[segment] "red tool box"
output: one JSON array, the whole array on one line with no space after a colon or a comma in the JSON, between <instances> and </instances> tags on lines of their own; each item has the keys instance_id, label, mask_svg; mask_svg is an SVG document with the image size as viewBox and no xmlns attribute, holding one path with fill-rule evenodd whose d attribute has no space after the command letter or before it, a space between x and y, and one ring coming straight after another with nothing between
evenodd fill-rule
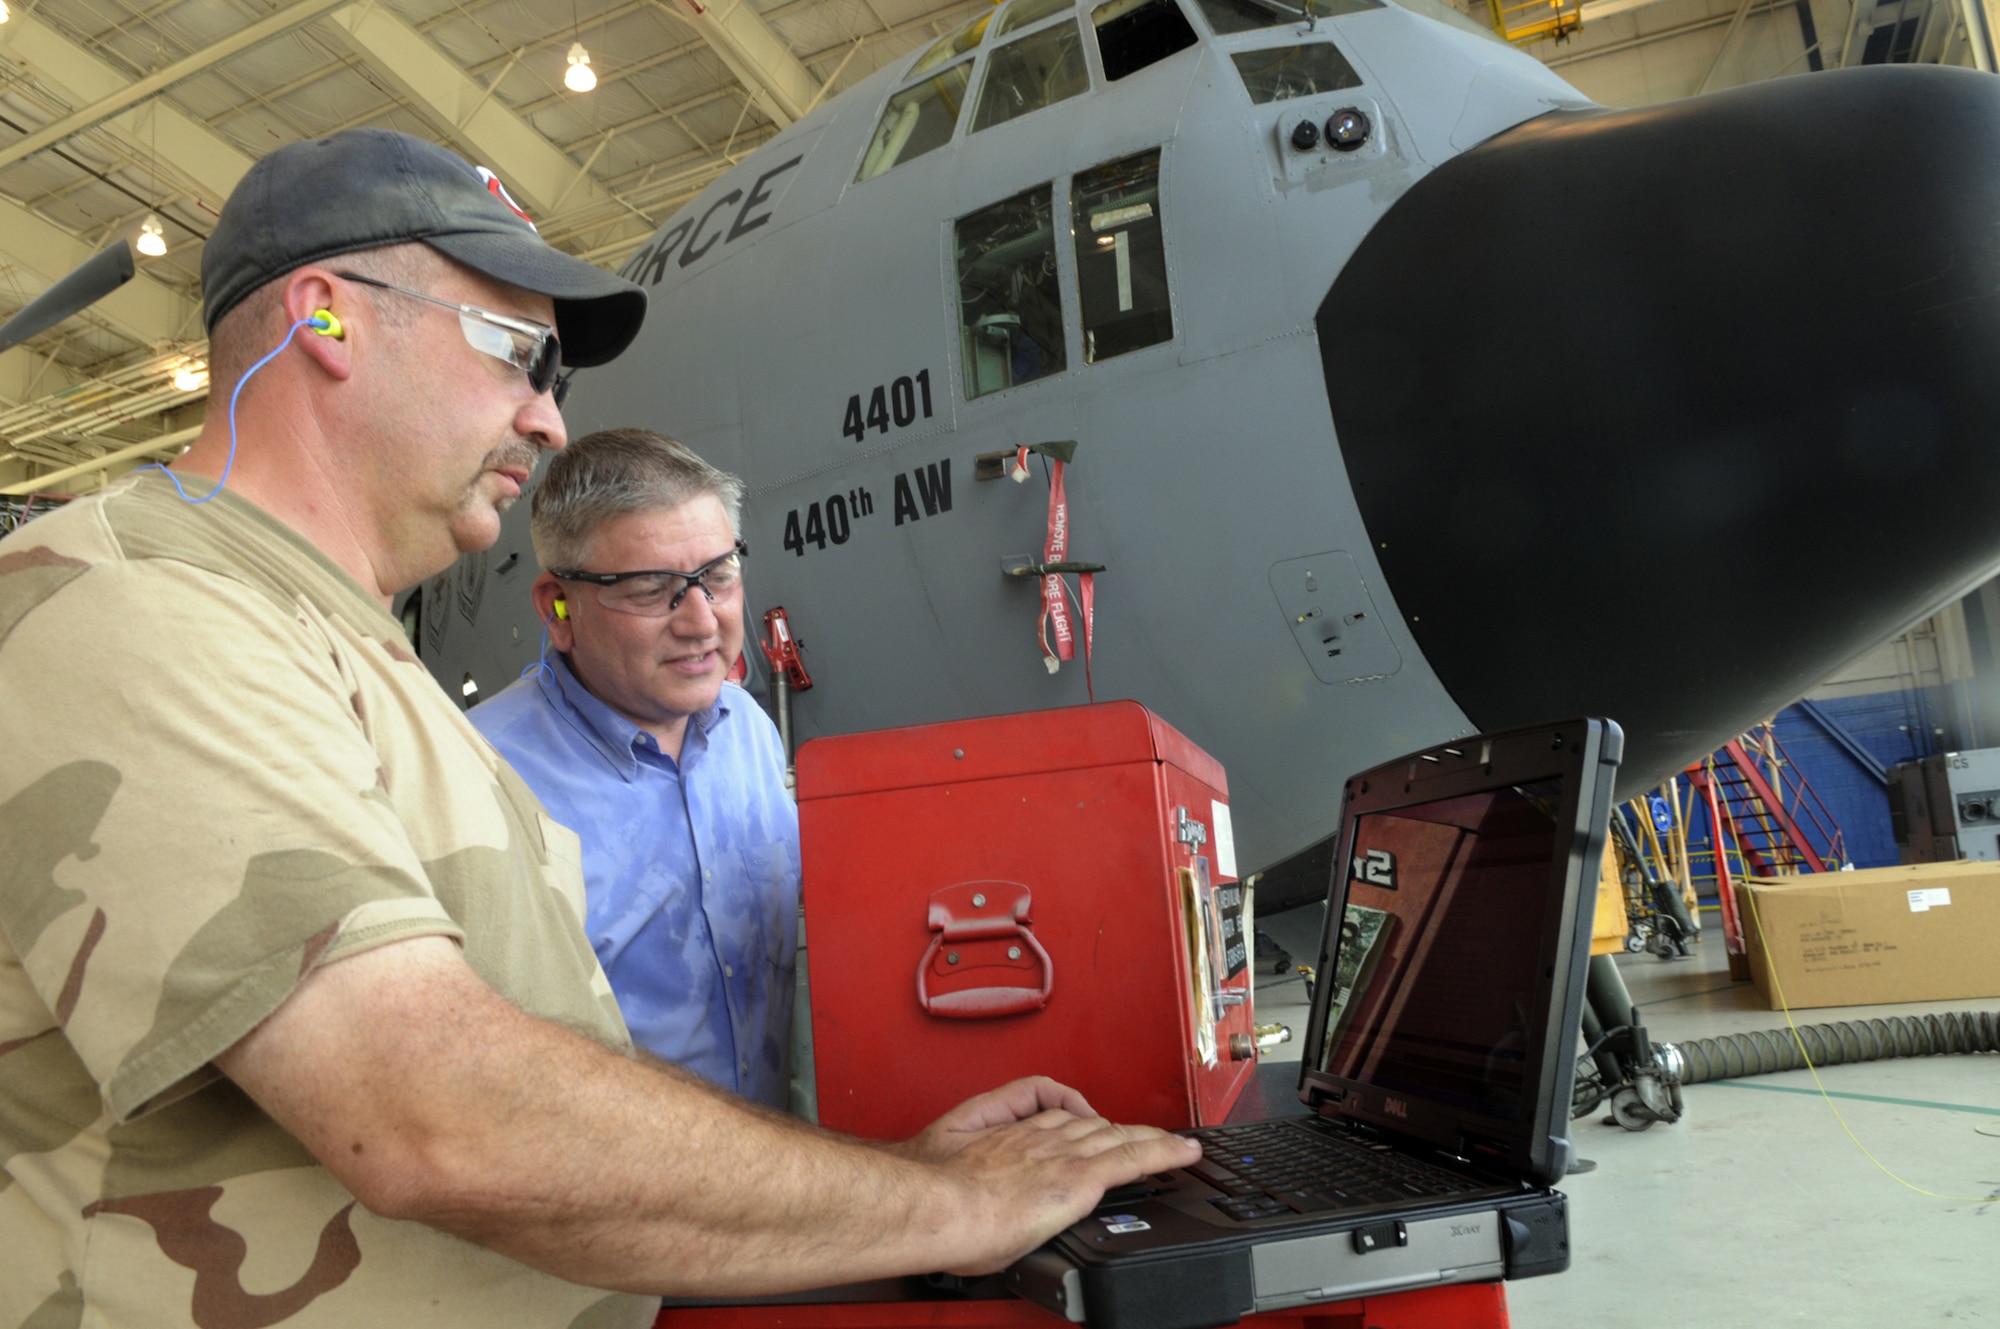
<instances>
[{"instance_id":1,"label":"red tool box","mask_svg":"<svg viewBox=\"0 0 2000 1329\"><path fill-rule=\"evenodd\" d=\"M869 1138L907 1138L961 1100L1021 1075L1045 1074L1078 1088L1105 1117L1175 1129L1223 1121L1255 1066L1249 906L1236 877L1223 768L1182 735L1134 702L1123 702L811 740L797 756L814 1052L821 1123Z\"/></svg>"},{"instance_id":2,"label":"red tool box","mask_svg":"<svg viewBox=\"0 0 2000 1329\"><path fill-rule=\"evenodd\" d=\"M655 1329L912 1329L950 1326L956 1329L1059 1329L1069 1322L1020 1300L924 1301L869 1304L850 1303L696 1307L668 1307L656 1318ZM1449 1285L1328 1303L1244 1317L1240 1322L1247 1329L1509 1329L1510 1321L1502 1283Z\"/></svg>"}]
</instances>

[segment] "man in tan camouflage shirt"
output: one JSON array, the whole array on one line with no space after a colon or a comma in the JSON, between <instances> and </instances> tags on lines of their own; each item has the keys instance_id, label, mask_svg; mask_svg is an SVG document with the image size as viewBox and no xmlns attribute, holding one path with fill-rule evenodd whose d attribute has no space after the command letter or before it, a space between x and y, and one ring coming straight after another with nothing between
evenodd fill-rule
<instances>
[{"instance_id":1,"label":"man in tan camouflage shirt","mask_svg":"<svg viewBox=\"0 0 2000 1329\"><path fill-rule=\"evenodd\" d=\"M202 261L216 409L173 473L146 471L0 541L0 1204L0 1326L643 1326L663 1294L761 1293L925 1270L993 1271L1088 1211L1104 1188L1199 1157L1187 1141L1104 1122L1061 1085L1025 1080L969 1102L902 1147L862 1146L747 1105L671 1068L636 1057L583 931L579 847L477 735L411 654L387 607L393 593L490 544L541 450L563 446L559 367L611 360L637 335L644 293L544 246L493 178L430 144L375 130L284 148L254 167L225 208Z\"/></svg>"}]
</instances>

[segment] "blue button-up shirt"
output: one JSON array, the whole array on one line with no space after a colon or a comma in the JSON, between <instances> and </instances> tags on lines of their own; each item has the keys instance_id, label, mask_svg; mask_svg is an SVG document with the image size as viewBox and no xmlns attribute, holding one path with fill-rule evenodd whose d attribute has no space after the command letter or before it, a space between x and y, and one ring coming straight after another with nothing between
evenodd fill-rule
<instances>
[{"instance_id":1,"label":"blue button-up shirt","mask_svg":"<svg viewBox=\"0 0 2000 1329\"><path fill-rule=\"evenodd\" d=\"M637 1043L727 1089L782 1110L786 1103L799 900L800 856L796 807L783 784L783 749L773 722L743 689L726 683L715 706L690 718L678 762L661 751L653 737L587 691L559 656L537 675L516 683L471 711L469 717L537 794L552 816L582 837L588 934Z\"/></svg>"}]
</instances>

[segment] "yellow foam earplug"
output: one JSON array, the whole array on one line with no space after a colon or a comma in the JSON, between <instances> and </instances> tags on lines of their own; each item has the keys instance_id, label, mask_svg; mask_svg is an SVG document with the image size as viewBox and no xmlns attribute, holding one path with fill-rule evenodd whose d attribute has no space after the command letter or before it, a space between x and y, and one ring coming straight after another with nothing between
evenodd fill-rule
<instances>
[{"instance_id":1,"label":"yellow foam earplug","mask_svg":"<svg viewBox=\"0 0 2000 1329\"><path fill-rule=\"evenodd\" d=\"M553 601L553 610L556 618L564 620L568 618L566 599L559 597Z\"/></svg>"},{"instance_id":2,"label":"yellow foam earplug","mask_svg":"<svg viewBox=\"0 0 2000 1329\"><path fill-rule=\"evenodd\" d=\"M338 317L326 308L315 311L309 322L315 332L319 335L340 339L344 337L344 330Z\"/></svg>"}]
</instances>

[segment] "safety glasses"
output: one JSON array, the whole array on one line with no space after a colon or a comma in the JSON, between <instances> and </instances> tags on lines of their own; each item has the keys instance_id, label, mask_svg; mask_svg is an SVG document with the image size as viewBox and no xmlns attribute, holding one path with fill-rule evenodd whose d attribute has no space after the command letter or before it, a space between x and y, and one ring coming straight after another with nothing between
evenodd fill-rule
<instances>
[{"instance_id":1,"label":"safety glasses","mask_svg":"<svg viewBox=\"0 0 2000 1329\"><path fill-rule=\"evenodd\" d=\"M606 608L643 617L665 617L676 611L691 589L699 587L710 603L732 596L741 585L741 560L748 555L747 545L739 539L730 551L689 572L666 570L645 570L610 573L593 573L577 569L553 568L549 573L558 579L592 584L599 587L598 601Z\"/></svg>"},{"instance_id":2,"label":"safety glasses","mask_svg":"<svg viewBox=\"0 0 2000 1329\"><path fill-rule=\"evenodd\" d=\"M552 393L555 405L560 409L568 390L570 375L562 372L561 347L553 327L469 305L454 303L352 272L338 272L340 278L381 289L457 311L464 339L475 349L510 364L523 371L536 394Z\"/></svg>"}]
</instances>

